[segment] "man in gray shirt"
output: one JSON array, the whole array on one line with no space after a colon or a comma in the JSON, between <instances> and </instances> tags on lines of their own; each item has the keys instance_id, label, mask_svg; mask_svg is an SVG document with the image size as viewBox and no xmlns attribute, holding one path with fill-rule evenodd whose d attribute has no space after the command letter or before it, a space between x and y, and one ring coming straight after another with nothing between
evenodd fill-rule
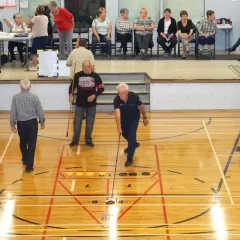
<instances>
[{"instance_id":1,"label":"man in gray shirt","mask_svg":"<svg viewBox=\"0 0 240 240\"><path fill-rule=\"evenodd\" d=\"M38 124L37 119L39 116L39 121L41 125L41 129L45 129L45 123L44 125L45 120L43 110L39 98L35 95L30 92L31 82L27 79L23 79L20 83L21 92L15 95L12 100L11 113L10 118L10 122L11 128L14 133L18 132L20 139L20 148L22 155L22 161L25 166L26 164L26 172L32 172L33 170L35 150L36 146L38 129ZM17 128L15 127L17 122Z\"/></svg>"}]
</instances>

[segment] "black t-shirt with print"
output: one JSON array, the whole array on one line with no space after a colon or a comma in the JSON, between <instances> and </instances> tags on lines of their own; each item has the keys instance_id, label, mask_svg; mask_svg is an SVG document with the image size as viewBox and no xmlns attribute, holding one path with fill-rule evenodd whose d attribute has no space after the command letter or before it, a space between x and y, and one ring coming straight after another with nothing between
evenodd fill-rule
<instances>
[{"instance_id":1,"label":"black t-shirt with print","mask_svg":"<svg viewBox=\"0 0 240 240\"><path fill-rule=\"evenodd\" d=\"M83 108L95 106L97 97L98 96L104 91L104 87L102 83L102 79L100 77L97 73L91 72L90 74L86 74L83 71L76 73L74 79L74 90L77 86L77 94L76 105L79 107L85 107ZM92 95L95 93L96 97L93 102L88 102L88 97ZM72 83L69 88L69 94L73 93L72 92Z\"/></svg>"}]
</instances>

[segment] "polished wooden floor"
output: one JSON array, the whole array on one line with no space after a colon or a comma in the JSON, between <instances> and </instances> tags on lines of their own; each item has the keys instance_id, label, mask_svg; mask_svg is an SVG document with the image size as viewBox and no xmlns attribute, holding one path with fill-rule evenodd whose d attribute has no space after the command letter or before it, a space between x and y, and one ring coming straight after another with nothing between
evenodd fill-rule
<instances>
[{"instance_id":1,"label":"polished wooden floor","mask_svg":"<svg viewBox=\"0 0 240 240\"><path fill-rule=\"evenodd\" d=\"M82 141L80 147L68 148L72 135L72 127L68 138L65 137L67 124L67 113L47 113L46 129L39 131L38 142L36 152L35 171L29 174L25 173L21 163L21 155L19 149L19 139L16 134L12 139L9 129L9 113L0 113L0 157L2 154L2 162L0 166L0 239L45 239L49 240L102 239L120 240L125 239L170 240L221 240L225 239L234 240L240 239L239 223L240 219L240 190L239 186L240 178L239 134L240 124L240 112L215 112L165 112L149 114L150 124L145 128L141 122L138 131L138 140L141 145L136 151L134 162L134 166L126 168L124 164L126 157L123 151L126 146L124 139L121 140L114 193L119 203L109 206L104 203L111 195L117 147L117 138L114 116L110 114L97 114L93 136L95 147L91 148L84 146Z\"/></svg>"},{"instance_id":2,"label":"polished wooden floor","mask_svg":"<svg viewBox=\"0 0 240 240\"><path fill-rule=\"evenodd\" d=\"M122 61L116 60L95 60L95 71L100 74L103 73L133 73L142 72L146 73L153 79L159 79L163 80L166 79L170 80L174 79L193 80L203 79L212 80L223 80L239 79L239 75L233 72L229 67L231 65L237 66L240 63L238 61L220 60L203 60L199 61L193 60L187 60L187 61L177 58L177 60L151 60L147 61L135 60L126 60ZM0 75L0 80L19 80L25 77L29 78L32 80L37 79L37 72L30 72L23 68L19 62L14 62L6 64L2 67L2 71ZM59 77L59 80L63 80L67 77Z\"/></svg>"}]
</instances>

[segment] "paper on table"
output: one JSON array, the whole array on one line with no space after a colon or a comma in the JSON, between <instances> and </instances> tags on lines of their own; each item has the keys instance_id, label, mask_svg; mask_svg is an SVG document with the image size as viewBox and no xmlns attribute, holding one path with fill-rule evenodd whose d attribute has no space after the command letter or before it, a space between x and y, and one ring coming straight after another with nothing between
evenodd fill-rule
<instances>
[{"instance_id":1,"label":"paper on table","mask_svg":"<svg viewBox=\"0 0 240 240\"><path fill-rule=\"evenodd\" d=\"M59 72L58 76L68 77L71 76L71 68L66 66L66 60L60 60L59 63Z\"/></svg>"},{"instance_id":2,"label":"paper on table","mask_svg":"<svg viewBox=\"0 0 240 240\"><path fill-rule=\"evenodd\" d=\"M55 51L43 51L38 54L39 62L39 71L38 75L40 76L53 77L57 77L58 75L58 59L57 52Z\"/></svg>"}]
</instances>

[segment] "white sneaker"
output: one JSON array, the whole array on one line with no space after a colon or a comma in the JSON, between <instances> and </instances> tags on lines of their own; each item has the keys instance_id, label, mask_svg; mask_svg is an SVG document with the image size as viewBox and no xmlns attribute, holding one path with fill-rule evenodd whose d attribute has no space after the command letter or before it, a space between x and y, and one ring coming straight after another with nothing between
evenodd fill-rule
<instances>
[{"instance_id":1,"label":"white sneaker","mask_svg":"<svg viewBox=\"0 0 240 240\"><path fill-rule=\"evenodd\" d=\"M35 67L33 66L29 68L29 71L37 71L38 70L37 66Z\"/></svg>"}]
</instances>

